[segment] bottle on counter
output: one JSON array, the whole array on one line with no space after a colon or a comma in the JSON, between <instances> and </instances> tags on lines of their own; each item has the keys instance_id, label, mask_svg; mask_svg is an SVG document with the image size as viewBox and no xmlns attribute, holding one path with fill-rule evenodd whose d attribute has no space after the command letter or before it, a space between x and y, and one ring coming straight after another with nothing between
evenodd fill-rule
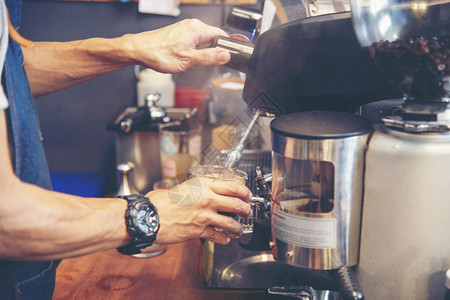
<instances>
[{"instance_id":1,"label":"bottle on counter","mask_svg":"<svg viewBox=\"0 0 450 300\"><path fill-rule=\"evenodd\" d=\"M175 82L173 81L172 74L159 73L149 68L145 68L140 71L140 66L135 66L135 73L138 80L137 85L137 106L141 107L146 106L146 102L145 97L149 94L160 94L160 98L158 102L158 106L163 107L175 107Z\"/></svg>"}]
</instances>

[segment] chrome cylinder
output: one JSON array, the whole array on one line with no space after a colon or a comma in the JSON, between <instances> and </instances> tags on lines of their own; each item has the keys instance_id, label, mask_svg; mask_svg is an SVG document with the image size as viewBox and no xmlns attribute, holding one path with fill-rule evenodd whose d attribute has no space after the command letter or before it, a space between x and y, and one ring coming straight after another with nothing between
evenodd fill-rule
<instances>
[{"instance_id":1,"label":"chrome cylinder","mask_svg":"<svg viewBox=\"0 0 450 300\"><path fill-rule=\"evenodd\" d=\"M273 146L272 169L272 199L271 216L274 247L271 251L277 261L304 268L326 270L336 269L342 266L352 266L358 263L364 168L364 159L368 138L372 130L371 123L363 118L345 113L320 111L318 112L306 112L284 115L272 121L271 126Z\"/></svg>"}]
</instances>

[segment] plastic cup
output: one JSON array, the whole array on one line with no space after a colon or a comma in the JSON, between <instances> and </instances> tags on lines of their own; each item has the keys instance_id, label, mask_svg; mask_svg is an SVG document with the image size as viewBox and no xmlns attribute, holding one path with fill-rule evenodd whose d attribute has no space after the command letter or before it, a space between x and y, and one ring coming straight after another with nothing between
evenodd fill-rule
<instances>
[{"instance_id":1,"label":"plastic cup","mask_svg":"<svg viewBox=\"0 0 450 300\"><path fill-rule=\"evenodd\" d=\"M213 165L198 165L190 169L190 177L204 177L217 180L224 181L232 181L242 185L245 185L247 178L247 173L241 170L235 170L223 166Z\"/></svg>"},{"instance_id":2,"label":"plastic cup","mask_svg":"<svg viewBox=\"0 0 450 300\"><path fill-rule=\"evenodd\" d=\"M204 177L223 182L234 182L238 184L245 185L248 177L246 172L241 170L236 170L222 166L216 165L199 165L190 169L189 176L190 178L199 177ZM242 223L241 217L233 213L220 213L232 217L237 221ZM224 232L232 238L236 238L240 237L218 228L214 228L218 231Z\"/></svg>"}]
</instances>

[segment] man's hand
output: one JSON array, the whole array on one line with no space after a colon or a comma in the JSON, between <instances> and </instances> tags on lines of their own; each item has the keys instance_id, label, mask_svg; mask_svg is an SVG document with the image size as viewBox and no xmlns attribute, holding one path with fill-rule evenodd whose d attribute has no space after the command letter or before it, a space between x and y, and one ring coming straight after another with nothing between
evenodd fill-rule
<instances>
[{"instance_id":1,"label":"man's hand","mask_svg":"<svg viewBox=\"0 0 450 300\"><path fill-rule=\"evenodd\" d=\"M227 50L216 48L207 48L197 49L200 45L211 42L217 36L228 36L225 32L219 28L207 25L196 19L187 19L157 30L131 35L133 41L134 49L133 53L137 61L157 71L165 73L177 73L185 71L195 65L219 65L227 63L230 59L230 54Z\"/></svg>"},{"instance_id":2,"label":"man's hand","mask_svg":"<svg viewBox=\"0 0 450 300\"><path fill-rule=\"evenodd\" d=\"M199 177L195 177L168 190L159 190L153 191L147 194L151 201L157 208L161 225L156 242L160 244L175 243L196 238L203 238L221 244L227 244L230 240L226 234L215 230L213 227L223 229L231 233L239 236L242 232L242 227L240 223L236 221L231 217L218 213L221 212L234 213L247 218L251 213L249 202L253 196L247 187L231 182L223 182Z\"/></svg>"}]
</instances>

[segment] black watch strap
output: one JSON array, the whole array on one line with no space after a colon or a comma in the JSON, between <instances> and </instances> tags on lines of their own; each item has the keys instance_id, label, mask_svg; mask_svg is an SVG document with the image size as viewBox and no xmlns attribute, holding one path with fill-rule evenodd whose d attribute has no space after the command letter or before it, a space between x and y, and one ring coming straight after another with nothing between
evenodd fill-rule
<instances>
[{"instance_id":1,"label":"black watch strap","mask_svg":"<svg viewBox=\"0 0 450 300\"><path fill-rule=\"evenodd\" d=\"M141 253L141 249L143 248L138 248L133 244L130 245L119 247L117 249L118 252L125 255L130 255L137 254ZM144 248L148 246L143 247Z\"/></svg>"},{"instance_id":2,"label":"black watch strap","mask_svg":"<svg viewBox=\"0 0 450 300\"><path fill-rule=\"evenodd\" d=\"M125 214L125 220L127 231L131 238L131 243L125 246L117 248L118 253L129 255L141 253L141 249L145 248L153 244L156 239L156 234L159 228L159 221L156 230L153 235L148 235L140 230L135 222L137 214L139 210L144 208L148 210L152 210L157 215L156 209L151 203L149 199L143 195L139 194L132 194L134 195L120 196L118 197L128 201L128 207Z\"/></svg>"}]
</instances>

